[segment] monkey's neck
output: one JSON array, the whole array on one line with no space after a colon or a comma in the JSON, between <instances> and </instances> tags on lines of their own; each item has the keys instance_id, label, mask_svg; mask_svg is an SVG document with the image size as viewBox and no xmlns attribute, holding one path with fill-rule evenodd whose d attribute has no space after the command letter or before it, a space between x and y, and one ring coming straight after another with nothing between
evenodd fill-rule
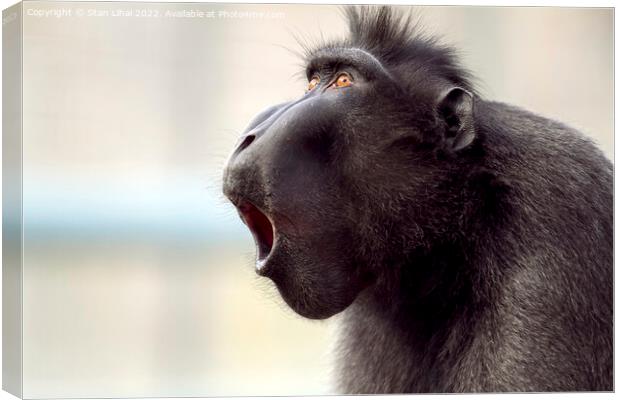
<instances>
[{"instance_id":1,"label":"monkey's neck","mask_svg":"<svg viewBox=\"0 0 620 400\"><path fill-rule=\"evenodd\" d=\"M344 316L343 338L349 358L341 361L341 371L344 384L343 390L368 393L389 392L451 392L451 372L468 349L475 330L489 308L494 291L491 281L484 281L477 267L468 263L485 261L468 258L462 246L448 246L426 254L418 254L406 265L396 268L393 276L362 293ZM393 372L397 365L398 373Z\"/></svg>"},{"instance_id":2,"label":"monkey's neck","mask_svg":"<svg viewBox=\"0 0 620 400\"><path fill-rule=\"evenodd\" d=\"M426 325L432 330L439 329L443 322L447 323L457 314L461 314L472 305L480 305L490 301L493 294L493 280L485 279L484 265L494 261L480 259L473 244L464 242L451 242L453 243L440 245L429 251L417 251L410 255L403 264L391 266L385 269L392 271L390 275L379 281L376 286L369 291L367 300L375 303L378 311L386 314L392 319L400 320L407 323L413 320Z\"/></svg>"}]
</instances>

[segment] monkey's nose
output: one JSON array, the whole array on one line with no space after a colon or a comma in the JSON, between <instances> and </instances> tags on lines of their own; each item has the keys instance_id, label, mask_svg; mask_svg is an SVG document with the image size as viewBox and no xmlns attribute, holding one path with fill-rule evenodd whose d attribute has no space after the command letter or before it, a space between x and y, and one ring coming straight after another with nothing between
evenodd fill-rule
<instances>
[{"instance_id":1,"label":"monkey's nose","mask_svg":"<svg viewBox=\"0 0 620 400\"><path fill-rule=\"evenodd\" d=\"M256 135L251 133L249 133L242 137L239 144L235 150L232 157L236 156L252 144L252 142L256 139Z\"/></svg>"}]
</instances>

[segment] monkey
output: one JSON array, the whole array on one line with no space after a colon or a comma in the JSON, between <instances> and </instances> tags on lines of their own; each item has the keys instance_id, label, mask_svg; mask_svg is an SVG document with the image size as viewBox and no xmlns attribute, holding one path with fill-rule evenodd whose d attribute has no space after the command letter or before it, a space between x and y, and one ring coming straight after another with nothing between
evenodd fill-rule
<instances>
[{"instance_id":1,"label":"monkey","mask_svg":"<svg viewBox=\"0 0 620 400\"><path fill-rule=\"evenodd\" d=\"M386 6L345 8L349 37L304 50L308 90L297 99L270 107L253 119L238 141L223 171L223 190L256 240L256 273L273 281L284 301L298 314L309 319L327 319L339 313L342 325L337 347L337 390L344 394L584 391L613 391L613 223L612 164L592 142L574 128L511 105L484 99L474 88L472 74L460 65L455 49L421 32L411 17Z\"/></svg>"}]
</instances>

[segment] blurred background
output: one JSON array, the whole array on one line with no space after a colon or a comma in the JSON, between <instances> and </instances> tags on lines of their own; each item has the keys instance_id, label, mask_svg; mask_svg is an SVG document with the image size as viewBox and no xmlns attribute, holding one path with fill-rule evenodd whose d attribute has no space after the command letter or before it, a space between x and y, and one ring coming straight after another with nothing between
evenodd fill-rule
<instances>
[{"instance_id":1,"label":"blurred background","mask_svg":"<svg viewBox=\"0 0 620 400\"><path fill-rule=\"evenodd\" d=\"M36 2L24 4L23 74L24 348L24 397L94 397L332 394L330 344L337 329L338 317L322 322L304 320L287 309L270 283L259 279L253 272L254 248L251 236L220 192L221 169L239 134L254 115L266 106L301 96L306 86L295 36L304 41L344 36L346 27L338 6L292 5ZM613 161L613 15L611 9L561 8L415 7L428 32L439 34L460 49L463 62L478 78L480 92L487 98L509 102L572 125L593 138Z\"/></svg>"}]
</instances>

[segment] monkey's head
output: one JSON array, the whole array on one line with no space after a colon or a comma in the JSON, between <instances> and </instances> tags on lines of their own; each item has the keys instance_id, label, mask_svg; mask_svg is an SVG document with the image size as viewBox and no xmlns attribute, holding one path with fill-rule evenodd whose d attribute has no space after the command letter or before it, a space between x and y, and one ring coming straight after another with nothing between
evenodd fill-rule
<instances>
[{"instance_id":1,"label":"monkey's head","mask_svg":"<svg viewBox=\"0 0 620 400\"><path fill-rule=\"evenodd\" d=\"M362 290L383 277L398 260L406 259L412 252L431 247L438 241L449 240L451 227L455 222L458 175L477 138L473 123L473 100L467 76L458 66L450 49L439 45L434 40L417 36L408 18L396 17L390 8L349 8L350 37L346 40L308 51L306 72L308 83L307 91L299 99L271 107L257 116L242 135L224 170L224 192L237 208L241 217L254 236L257 252L256 271L274 281L285 301L298 313L308 318L327 318L347 308Z\"/></svg>"}]
</instances>

